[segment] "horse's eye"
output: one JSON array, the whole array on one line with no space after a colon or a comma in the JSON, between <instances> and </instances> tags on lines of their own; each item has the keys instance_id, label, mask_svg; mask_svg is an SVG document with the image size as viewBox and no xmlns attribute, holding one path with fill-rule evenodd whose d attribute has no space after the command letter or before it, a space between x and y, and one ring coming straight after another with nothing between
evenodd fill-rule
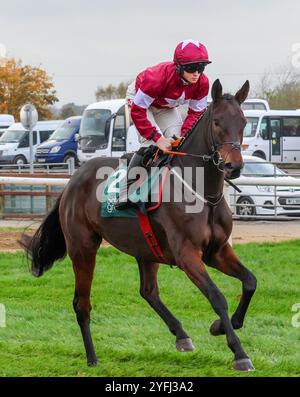
<instances>
[{"instance_id":1,"label":"horse's eye","mask_svg":"<svg viewBox=\"0 0 300 397\"><path fill-rule=\"evenodd\" d=\"M214 124L217 126L219 126L219 120L215 119L214 120Z\"/></svg>"}]
</instances>

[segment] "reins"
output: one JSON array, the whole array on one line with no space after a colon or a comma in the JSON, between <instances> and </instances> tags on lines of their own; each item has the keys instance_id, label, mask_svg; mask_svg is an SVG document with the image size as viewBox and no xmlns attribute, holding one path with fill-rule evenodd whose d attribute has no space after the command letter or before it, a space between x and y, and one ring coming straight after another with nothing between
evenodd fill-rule
<instances>
[{"instance_id":1,"label":"reins","mask_svg":"<svg viewBox=\"0 0 300 397\"><path fill-rule=\"evenodd\" d=\"M228 156L233 150L241 150L241 146L240 142L234 141L226 141L221 143L217 143L214 138L212 131L211 124L213 123L209 120L210 121L208 130L209 134L210 145L212 152L211 154L194 154L186 152L180 152L179 150L187 139L191 136L195 129L197 125L206 113L208 108L202 113L202 114L195 124L186 135L175 140L172 144L172 148L174 148L177 150L171 150L163 151L164 154L169 154L183 156L188 156L193 157L200 158L204 161L212 161L214 165L218 168L219 171L224 173L224 170L219 168L221 164L225 163ZM231 145L231 147L226 154L225 159L223 159L219 151L220 148L226 145Z\"/></svg>"},{"instance_id":2,"label":"reins","mask_svg":"<svg viewBox=\"0 0 300 397\"><path fill-rule=\"evenodd\" d=\"M207 112L207 107L200 117L191 129L183 136L176 139L172 142L172 150L166 150L161 152L170 156L169 164L174 156L180 156L184 157L186 156L198 158L206 162L212 161L212 162L220 172L225 173L224 169L221 168L222 165L226 163L226 159L233 150L241 150L241 146L240 142L234 141L228 141L221 143L216 143L213 135L211 125L212 124L211 119L208 127L209 135L210 145L212 152L211 154L197 154L185 152L180 151L180 149L187 140L192 134L200 121ZM225 145L231 145L231 147L226 154L225 159L223 159L219 151L220 148ZM225 181L237 191L240 193L241 191L235 184L225 177ZM223 192L219 199L214 203L208 200L207 199L207 203L211 205L218 205L221 201L223 197ZM156 160L161 150L158 148L156 152L154 157L154 161Z\"/></svg>"},{"instance_id":3,"label":"reins","mask_svg":"<svg viewBox=\"0 0 300 397\"><path fill-rule=\"evenodd\" d=\"M187 140L193 133L197 125L206 113L207 113L207 107L200 117L190 130L182 137L178 138L172 142L172 150L162 150L163 154L171 155L170 162L174 156L180 156L184 157L186 156L198 158L206 162L212 161L214 165L220 172L225 173L224 169L221 168L222 165L226 163L226 159L233 150L241 150L241 146L240 142L234 141L228 141L220 143L216 143L212 131L211 125L212 123L210 118L209 121L209 133L210 145L212 152L211 154L198 154L185 152L181 152L180 149ZM223 159L219 151L220 148L225 145L231 145L231 147L226 154L225 159ZM241 194L241 191L235 184L225 177L225 181L237 191ZM154 161L156 160L161 150L157 149L154 157ZM221 201L222 197L217 201Z\"/></svg>"}]
</instances>

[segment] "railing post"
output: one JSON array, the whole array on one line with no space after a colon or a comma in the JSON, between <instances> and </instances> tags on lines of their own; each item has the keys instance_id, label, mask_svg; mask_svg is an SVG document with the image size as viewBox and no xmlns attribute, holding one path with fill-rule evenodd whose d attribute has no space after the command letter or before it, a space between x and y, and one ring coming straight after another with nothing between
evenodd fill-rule
<instances>
[{"instance_id":1,"label":"railing post","mask_svg":"<svg viewBox=\"0 0 300 397\"><path fill-rule=\"evenodd\" d=\"M0 214L3 214L4 212L4 199L5 201L4 195L0 195ZM0 184L0 192L1 194L3 190L4 192L4 185Z\"/></svg>"},{"instance_id":2,"label":"railing post","mask_svg":"<svg viewBox=\"0 0 300 397\"><path fill-rule=\"evenodd\" d=\"M274 199L275 209L275 213L274 215L276 220L277 216L277 185L274 185ZM274 179L276 176L276 165L274 165Z\"/></svg>"},{"instance_id":3,"label":"railing post","mask_svg":"<svg viewBox=\"0 0 300 397\"><path fill-rule=\"evenodd\" d=\"M75 171L75 159L72 157L70 157L67 161L68 165L69 175L73 175Z\"/></svg>"},{"instance_id":4,"label":"railing post","mask_svg":"<svg viewBox=\"0 0 300 397\"><path fill-rule=\"evenodd\" d=\"M49 194L51 191L51 186L47 185L46 186L46 214L47 214L51 211L52 207L52 198Z\"/></svg>"}]
</instances>

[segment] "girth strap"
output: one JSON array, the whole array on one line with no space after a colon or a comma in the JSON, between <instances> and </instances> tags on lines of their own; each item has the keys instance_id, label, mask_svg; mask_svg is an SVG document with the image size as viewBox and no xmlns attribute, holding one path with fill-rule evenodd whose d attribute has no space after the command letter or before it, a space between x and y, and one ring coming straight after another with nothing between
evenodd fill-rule
<instances>
[{"instance_id":1,"label":"girth strap","mask_svg":"<svg viewBox=\"0 0 300 397\"><path fill-rule=\"evenodd\" d=\"M137 212L138 216L138 220L142 231L146 241L148 244L152 252L156 258L158 263L168 263L160 247L153 231L147 214L142 213L140 209L139 208Z\"/></svg>"}]
</instances>

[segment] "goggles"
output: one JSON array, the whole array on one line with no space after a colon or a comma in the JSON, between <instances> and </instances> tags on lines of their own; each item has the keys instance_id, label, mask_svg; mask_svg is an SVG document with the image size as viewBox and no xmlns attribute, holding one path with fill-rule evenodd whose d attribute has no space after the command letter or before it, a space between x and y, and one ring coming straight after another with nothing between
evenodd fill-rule
<instances>
[{"instance_id":1,"label":"goggles","mask_svg":"<svg viewBox=\"0 0 300 397\"><path fill-rule=\"evenodd\" d=\"M200 74L204 71L206 64L207 63L192 63L190 64L182 65L183 70L187 72L188 73L195 73L197 70Z\"/></svg>"}]
</instances>

